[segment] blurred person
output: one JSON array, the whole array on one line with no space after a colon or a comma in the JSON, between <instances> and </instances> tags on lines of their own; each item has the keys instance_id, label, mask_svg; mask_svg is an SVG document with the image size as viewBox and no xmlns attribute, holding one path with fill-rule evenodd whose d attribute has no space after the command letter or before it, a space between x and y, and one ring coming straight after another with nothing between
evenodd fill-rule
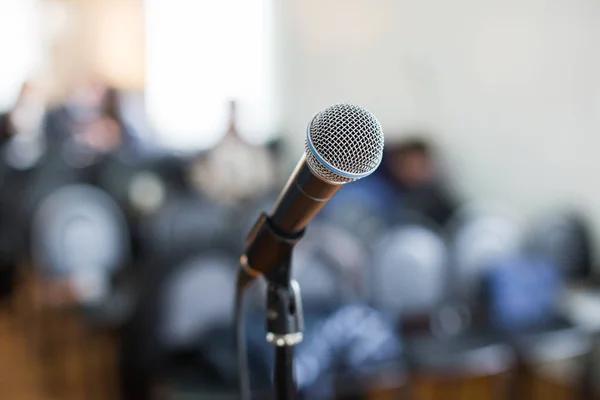
<instances>
[{"instance_id":1,"label":"blurred person","mask_svg":"<svg viewBox=\"0 0 600 400\"><path fill-rule=\"evenodd\" d=\"M89 159L95 160L102 155L114 153L122 154L126 158L139 156L143 154L143 145L137 135L125 120L122 114L119 99L119 92L99 81L91 81L76 87L67 99L64 104L49 112L46 120L45 133L55 152L64 156L67 151L77 164L79 155L89 163Z\"/></svg>"},{"instance_id":2,"label":"blurred person","mask_svg":"<svg viewBox=\"0 0 600 400\"><path fill-rule=\"evenodd\" d=\"M410 211L414 211L426 217L440 226L445 226L458 207L458 202L447 186L438 168L437 161L432 147L426 140L415 138L401 143L391 151L389 162L390 166L389 170L393 181L400 193L403 207Z\"/></svg>"},{"instance_id":3,"label":"blurred person","mask_svg":"<svg viewBox=\"0 0 600 400\"><path fill-rule=\"evenodd\" d=\"M63 104L49 111L44 120L43 135L46 139L47 150L41 166L32 177L24 200L25 230L31 230L31 221L39 205L48 195L64 185L83 182L96 184L104 167L116 160L129 164L134 163L140 154L136 138L122 117L119 106L117 91L98 81L92 81L76 87ZM123 177L114 174L110 179L115 182ZM25 253L31 249L27 240L24 245ZM31 239L31 232L25 232L24 236Z\"/></svg>"},{"instance_id":4,"label":"blurred person","mask_svg":"<svg viewBox=\"0 0 600 400\"><path fill-rule=\"evenodd\" d=\"M43 198L56 189L66 184L80 182L97 183L98 176L105 165L117 160L127 164L135 163L141 154L137 139L122 117L119 106L117 91L108 87L100 81L90 81L75 87L64 103L49 111L43 121L42 134L46 142L46 150L41 167L36 170L25 199L27 217L31 218ZM113 179L120 179L118 175Z\"/></svg>"},{"instance_id":5,"label":"blurred person","mask_svg":"<svg viewBox=\"0 0 600 400\"><path fill-rule=\"evenodd\" d=\"M337 196L330 202L337 205L328 205L323 213L326 218L350 218L349 211L357 215L363 214L376 216L383 221L402 221L408 214L416 214L440 226L444 226L458 207L458 202L446 185L438 169L434 152L431 145L426 140L416 137L402 141L385 149L381 166L370 176L343 188ZM361 226L359 221L356 226Z\"/></svg>"},{"instance_id":6,"label":"blurred person","mask_svg":"<svg viewBox=\"0 0 600 400\"><path fill-rule=\"evenodd\" d=\"M57 107L49 111L46 120L46 134L50 142L54 144L61 143L69 137L75 134L79 126L87 123L100 116L103 99L107 91L107 87L99 81L92 81L77 85L73 88L64 102Z\"/></svg>"},{"instance_id":7,"label":"blurred person","mask_svg":"<svg viewBox=\"0 0 600 400\"><path fill-rule=\"evenodd\" d=\"M192 181L202 192L217 201L226 203L230 205L235 205L261 197L273 189L276 178L277 167L273 152L264 147L250 145L239 136L236 117L237 103L232 100L229 104L229 117L227 133L218 145L193 163L191 174Z\"/></svg>"}]
</instances>

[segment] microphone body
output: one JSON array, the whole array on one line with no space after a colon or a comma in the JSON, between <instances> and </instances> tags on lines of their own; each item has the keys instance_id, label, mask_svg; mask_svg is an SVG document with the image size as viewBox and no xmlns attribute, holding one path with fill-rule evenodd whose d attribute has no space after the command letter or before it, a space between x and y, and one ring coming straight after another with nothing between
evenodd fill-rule
<instances>
[{"instance_id":1,"label":"microphone body","mask_svg":"<svg viewBox=\"0 0 600 400\"><path fill-rule=\"evenodd\" d=\"M289 179L275 205L269 217L272 224L281 232L293 235L303 231L306 226L338 191L343 185L324 181L324 180L314 175L306 161L306 157L304 154Z\"/></svg>"},{"instance_id":2,"label":"microphone body","mask_svg":"<svg viewBox=\"0 0 600 400\"><path fill-rule=\"evenodd\" d=\"M380 164L383 153L383 132L377 119L369 112L361 107L345 104L337 104L317 114L309 124L306 135L305 152L285 186L270 215L263 213L248 236L245 253L240 260L239 284L242 289L261 275L283 281L289 280L289 266L293 246L301 239L308 224L337 192L345 184L370 175Z\"/></svg>"}]
</instances>

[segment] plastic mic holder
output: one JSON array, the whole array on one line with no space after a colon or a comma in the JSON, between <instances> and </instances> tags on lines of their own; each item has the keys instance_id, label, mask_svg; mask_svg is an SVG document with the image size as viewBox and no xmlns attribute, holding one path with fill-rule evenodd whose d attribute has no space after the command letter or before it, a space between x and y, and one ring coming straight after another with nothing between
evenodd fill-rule
<instances>
[{"instance_id":1,"label":"plastic mic holder","mask_svg":"<svg viewBox=\"0 0 600 400\"><path fill-rule=\"evenodd\" d=\"M269 220L268 216L263 212L248 237L248 245L245 257L245 265L248 275L262 274L267 281L267 293L266 340L275 346L274 380L275 400L294 400L298 397L293 365L294 353L294 346L301 342L304 328L303 314L299 284L291 278L292 255L295 244L302 238L304 231L291 235L279 231Z\"/></svg>"}]
</instances>

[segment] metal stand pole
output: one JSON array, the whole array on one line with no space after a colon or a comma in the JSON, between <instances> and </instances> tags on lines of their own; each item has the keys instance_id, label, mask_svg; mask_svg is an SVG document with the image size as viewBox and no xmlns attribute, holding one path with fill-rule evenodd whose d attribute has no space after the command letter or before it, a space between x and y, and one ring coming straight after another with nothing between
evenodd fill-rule
<instances>
[{"instance_id":1,"label":"metal stand pole","mask_svg":"<svg viewBox=\"0 0 600 400\"><path fill-rule=\"evenodd\" d=\"M242 290L255 279L257 274L263 275L268 283L267 293L266 340L275 346L274 381L276 400L296 400L298 396L293 365L294 346L301 342L303 333L303 316L299 285L296 281L291 279L291 264L293 249L296 243L302 238L304 231L288 234L279 230L272 225L267 215L262 213L249 235L247 242L249 247L241 258L242 272L238 277L238 290ZM243 384L245 379L240 380Z\"/></svg>"},{"instance_id":2,"label":"metal stand pole","mask_svg":"<svg viewBox=\"0 0 600 400\"><path fill-rule=\"evenodd\" d=\"M297 386L294 378L293 369L293 358L294 348L285 346L283 347L276 347L274 377L275 399L278 400L295 400L297 397Z\"/></svg>"},{"instance_id":3,"label":"metal stand pole","mask_svg":"<svg viewBox=\"0 0 600 400\"><path fill-rule=\"evenodd\" d=\"M298 397L293 365L294 355L294 346L302 341L303 317L299 286L296 281L290 279L290 270L289 266L291 257L287 257L287 265L279 269L277 275L269 277L267 303L267 319L266 323L267 333L266 340L275 346L274 380L275 400L296 400Z\"/></svg>"}]
</instances>

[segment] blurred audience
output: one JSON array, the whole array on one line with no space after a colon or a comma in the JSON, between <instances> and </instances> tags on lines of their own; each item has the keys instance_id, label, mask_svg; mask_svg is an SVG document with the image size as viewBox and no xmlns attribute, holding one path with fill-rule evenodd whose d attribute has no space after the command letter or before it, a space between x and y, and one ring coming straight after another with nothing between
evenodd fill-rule
<instances>
[{"instance_id":1,"label":"blurred audience","mask_svg":"<svg viewBox=\"0 0 600 400\"><path fill-rule=\"evenodd\" d=\"M235 392L237 375L232 323L219 322L225 311L216 312L208 301L217 292L232 302L231 286L244 232L248 232L250 212L268 211L284 165L273 148L248 144L239 134L236 101L230 101L227 130L216 147L188 158L172 154L166 157L148 157L147 146L126 121L120 106L118 90L94 80L76 87L64 103L45 114L45 98L37 87L26 82L13 108L0 117L0 296L8 297L13 291L17 267L26 259L33 259L39 271L51 260L74 259L67 280L100 274L99 263L85 261L85 255L107 254L108 244L133 246L137 251L106 282L106 307L81 309L86 325L122 334L123 387L133 391L153 392L155 383L192 382L199 394L209 386L228 393ZM344 391L364 392L382 370L391 369L398 376L415 371L409 365L420 352L410 340L410 306L426 295L432 300L422 318L432 338L441 331L436 323L438 302L448 306L452 284L466 285L472 281L459 274L469 266L453 243L464 236L464 248L475 249L480 238L483 254L472 262L478 301L486 318L479 318L478 308L468 309L464 327L481 320L490 331L519 333L533 326L552 333L563 317L557 306L567 278L561 271L588 270L593 263L585 221L555 218L539 221L523 253L520 242L500 257L496 251L503 235L487 223L470 235L467 225L451 230L461 204L448 184L433 144L419 135L414 135L387 147L381 166L372 176L346 186L323 212L324 228L317 222L295 253L295 275L305 289L306 330L304 342L297 348L296 371L305 398L332 398ZM156 343L147 340L168 325L156 315L164 299L158 287L169 283L165 277L178 270L173 260L184 259L197 256L202 279L184 278L186 299L167 314L176 315L187 309L195 311L184 318L187 327L201 322L208 333L190 332L190 342L175 351L166 348L150 362ZM247 334L253 385L268 390L272 383L270 345L264 341L264 310L253 303ZM71 183L84 183L94 195L83 203L58 201L59 209L65 211L64 226L56 223L56 209L32 222L46 200ZM421 241L409 241L405 228L416 230L449 229L436 240L439 256L432 274L422 267L433 251ZM204 257L219 248L228 261L216 269L232 277L213 283L206 276L210 263ZM105 197L122 224L119 229L107 229L109 206L99 206L97 215L89 211ZM46 275L47 293L72 293L62 287L62 276L53 287ZM30 239L41 235L52 239L42 253ZM366 228L372 218L382 221L379 231ZM88 280L83 280L81 296L92 295ZM343 290L369 287L346 299ZM469 351L452 348L452 356L469 355ZM376 299L385 293L389 298L385 306ZM340 293L339 303L323 300ZM336 276L337 269L349 274L346 280ZM335 222L341 219L354 221L341 227ZM399 242L385 241L396 231ZM132 203L144 210L131 213ZM101 253L93 246L104 241ZM436 357L454 364L453 358ZM383 266L390 272L379 276ZM156 277L156 287L147 283ZM192 305L202 301L204 308Z\"/></svg>"},{"instance_id":2,"label":"blurred audience","mask_svg":"<svg viewBox=\"0 0 600 400\"><path fill-rule=\"evenodd\" d=\"M273 154L268 148L252 145L244 141L238 133L237 118L237 103L232 100L229 104L229 118L227 131L221 142L209 151L196 159L192 166L191 176L192 182L196 185L207 195L216 201L231 205L235 205L261 197L273 189L278 168Z\"/></svg>"},{"instance_id":3,"label":"blurred audience","mask_svg":"<svg viewBox=\"0 0 600 400\"><path fill-rule=\"evenodd\" d=\"M445 226L456 210L458 202L447 186L439 169L438 160L431 144L425 140L416 138L408 140L391 149L388 170L401 196L400 203L407 211L414 211L428 218L440 226Z\"/></svg>"},{"instance_id":4,"label":"blurred audience","mask_svg":"<svg viewBox=\"0 0 600 400\"><path fill-rule=\"evenodd\" d=\"M64 158L66 152L73 156L73 152L87 154L89 159L95 159L102 155L112 153L119 153L125 158L136 158L144 154L144 145L139 137L128 124L123 117L119 101L119 92L99 81L91 80L75 87L65 102L56 108L49 111L45 123L45 132L49 143L61 153Z\"/></svg>"},{"instance_id":5,"label":"blurred audience","mask_svg":"<svg viewBox=\"0 0 600 400\"><path fill-rule=\"evenodd\" d=\"M290 172L283 148L292 138L285 134L268 144L252 144L269 136L282 116L289 127L320 97L307 83L319 78L320 94L344 95L346 77L381 75L351 90L353 97L389 120L397 104L382 105L380 100L402 98L408 119L433 115L444 130L456 136L451 147L438 149L437 135L390 125L381 166L370 176L344 186L309 227L294 251L292 277L302 289L303 341L295 348L294 369L301 397L306 399L411 398L502 398L506 381L518 391L504 397L535 400L584 385L564 377L599 371L597 363L556 364L583 354L596 357L588 342L600 338L599 291L593 280L597 259L592 182L583 175L574 185L553 181L538 200L529 189L566 163L565 177L574 177L578 152L561 154L560 145L573 142L557 135L585 115L581 129L593 127L587 92L565 89L589 89L594 67L582 69L569 57L549 70L553 58L589 51L593 21L590 5L538 8L515 3L506 9L496 5L472 20L471 4L445 7L470 27L440 41L442 30L408 36L399 48L395 37L422 25L417 20L396 30L398 12L418 18L430 17L421 3L362 8L355 1L342 8L316 1L288 7L274 19L253 3L230 19L225 7L207 7L204 22L181 17L200 1L179 2L170 13L142 1L14 1L0 14L2 54L11 62L0 68L0 83L8 95L27 73L46 78L24 82L12 107L0 113L0 350L26 346L19 359L7 351L8 367L0 364L0 399L237 399L239 372L234 324L235 280L247 236L260 212L269 212ZM265 340L266 297L273 288L260 279L245 295L247 361L255 399L267 399L273 388L273 346ZM440 156L446 151L465 160L456 171L476 165L479 173L461 175L472 199L495 193L520 202L522 213L536 211L531 206L569 197L590 208L551 209L528 224L477 202L472 208L454 191ZM503 163L510 140L518 137L522 144L536 144L541 137L556 141L528 166L523 157L512 171L533 167L517 186ZM21 397L5 393L5 383L31 387L38 369L42 371L41 396ZM189 37L208 38L188 60ZM532 93L542 93L530 119L524 117ZM560 108L558 124L535 121ZM28 22L12 21L23 3ZM281 25L291 21L284 40L275 37ZM283 82L289 90L293 102L278 95ZM155 150L150 142L154 132L165 146ZM16 370L25 370L26 381L11 378ZM424 53L411 51L424 43L434 45ZM277 70L287 64L297 65L281 77ZM503 122L471 121L474 114ZM374 394L378 385L394 392L381 396ZM285 53L269 55L271 47L286 47ZM303 20L314 11L323 11L321 18ZM590 73L575 81L573 71ZM524 378L529 393L517 387ZM453 93L467 84L468 94ZM334 38L310 43L317 36ZM565 397L593 399L599 395ZM31 51L31 61L19 60Z\"/></svg>"},{"instance_id":6,"label":"blurred audience","mask_svg":"<svg viewBox=\"0 0 600 400\"><path fill-rule=\"evenodd\" d=\"M401 222L407 215L417 214L441 227L446 225L458 207L459 203L455 196L448 187L440 171L437 157L431 144L425 139L415 137L387 146L384 155L381 166L370 176L344 188L326 209L325 213L335 213L348 207L365 210L369 213L378 215L383 220L395 219Z\"/></svg>"}]
</instances>

